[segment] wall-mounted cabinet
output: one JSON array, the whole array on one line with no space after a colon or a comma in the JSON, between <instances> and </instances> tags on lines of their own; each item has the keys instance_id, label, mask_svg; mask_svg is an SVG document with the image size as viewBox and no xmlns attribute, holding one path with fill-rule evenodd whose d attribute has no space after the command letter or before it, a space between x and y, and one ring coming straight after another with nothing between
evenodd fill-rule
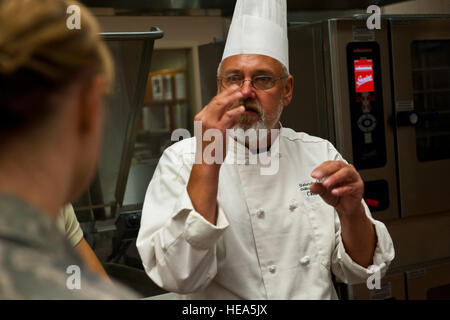
<instances>
[{"instance_id":1,"label":"wall-mounted cabinet","mask_svg":"<svg viewBox=\"0 0 450 320\"><path fill-rule=\"evenodd\" d=\"M177 69L168 69L150 73L148 77L143 113L141 123L140 131L159 133L164 132L168 133L178 128L186 128L188 117L188 94L186 78L186 70Z\"/></svg>"},{"instance_id":2,"label":"wall-mounted cabinet","mask_svg":"<svg viewBox=\"0 0 450 320\"><path fill-rule=\"evenodd\" d=\"M144 164L153 163L152 167L156 165L163 151L172 143L171 138L171 133L178 128L188 128L188 123L189 109L187 84L186 80L187 74L184 69L166 69L149 73L143 107L138 129L133 160L133 164Z\"/></svg>"},{"instance_id":3,"label":"wall-mounted cabinet","mask_svg":"<svg viewBox=\"0 0 450 320\"><path fill-rule=\"evenodd\" d=\"M188 85L189 73L189 68L186 50L161 50L156 52L152 59L154 67L148 74L143 106L139 122L130 172L124 201L124 205L141 205L145 198L145 193L161 156L165 149L173 143L171 139L172 132L179 128L189 129L191 121L191 112L190 89Z\"/></svg>"}]
</instances>

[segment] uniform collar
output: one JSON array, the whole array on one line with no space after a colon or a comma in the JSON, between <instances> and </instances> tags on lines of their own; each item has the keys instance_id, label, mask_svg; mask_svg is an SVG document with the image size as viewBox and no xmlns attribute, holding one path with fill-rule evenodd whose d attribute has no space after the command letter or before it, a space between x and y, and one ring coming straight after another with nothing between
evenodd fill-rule
<instances>
[{"instance_id":1,"label":"uniform collar","mask_svg":"<svg viewBox=\"0 0 450 320\"><path fill-rule=\"evenodd\" d=\"M17 197L5 194L0 194L0 237L18 242L35 247L46 248L53 250L63 247L65 237L57 227L56 222L46 214Z\"/></svg>"}]
</instances>

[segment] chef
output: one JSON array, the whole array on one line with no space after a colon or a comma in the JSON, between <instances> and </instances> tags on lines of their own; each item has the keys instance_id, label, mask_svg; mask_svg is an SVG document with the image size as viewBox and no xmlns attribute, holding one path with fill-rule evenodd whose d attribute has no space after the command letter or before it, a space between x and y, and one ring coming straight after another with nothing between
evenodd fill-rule
<instances>
[{"instance_id":1,"label":"chef","mask_svg":"<svg viewBox=\"0 0 450 320\"><path fill-rule=\"evenodd\" d=\"M217 78L217 95L195 117L196 123L201 123L202 133L212 130L222 133L225 159L248 159L250 153L269 154L269 158L278 161L278 170L272 174L262 174L260 162L238 161L212 162L202 156L216 139L206 139L201 135L178 142L166 149L160 160L146 193L137 245L146 272L153 281L166 290L183 294L192 299L336 299L337 295L332 282L332 274L340 281L350 284L365 282L371 277L383 277L394 256L393 243L384 224L373 219L363 199L363 181L353 166L347 163L329 141L282 127L279 120L282 109L292 101L293 77L289 75L286 6L286 0L237 0L222 60L219 66ZM255 149L249 146L249 139L240 139L229 133L232 128L244 131L268 132L266 142Z\"/></svg>"}]
</instances>

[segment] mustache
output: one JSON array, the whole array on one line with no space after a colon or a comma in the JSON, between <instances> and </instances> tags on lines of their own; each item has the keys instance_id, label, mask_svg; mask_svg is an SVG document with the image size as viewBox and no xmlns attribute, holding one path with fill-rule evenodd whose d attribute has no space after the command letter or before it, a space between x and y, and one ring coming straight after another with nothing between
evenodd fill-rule
<instances>
[{"instance_id":1,"label":"mustache","mask_svg":"<svg viewBox=\"0 0 450 320\"><path fill-rule=\"evenodd\" d=\"M241 100L237 102L230 107L230 110L238 107L239 106L244 106L246 110L253 111L257 113L261 116L263 115L263 112L261 107L256 103L249 100Z\"/></svg>"}]
</instances>

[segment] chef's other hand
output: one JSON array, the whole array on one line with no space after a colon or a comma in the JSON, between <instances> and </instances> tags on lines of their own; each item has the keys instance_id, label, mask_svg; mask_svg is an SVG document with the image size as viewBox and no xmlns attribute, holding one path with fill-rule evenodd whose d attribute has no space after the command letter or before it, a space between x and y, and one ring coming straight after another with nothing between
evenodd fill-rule
<instances>
[{"instance_id":1,"label":"chef's other hand","mask_svg":"<svg viewBox=\"0 0 450 320\"><path fill-rule=\"evenodd\" d=\"M207 105L195 116L194 121L201 121L202 127L202 135L204 135L207 129L218 129L222 133L223 151L223 159L225 158L226 152L226 129L230 129L236 124L237 124L241 116L245 110L244 106L240 106L230 109L231 107L236 105L241 100L243 100L244 96L241 92L239 86L234 85L222 91L213 98L208 105ZM202 141L202 146L201 150L197 149L197 154L200 150L203 153L206 147L214 141L204 141L203 136L201 137L196 137L197 141Z\"/></svg>"},{"instance_id":2,"label":"chef's other hand","mask_svg":"<svg viewBox=\"0 0 450 320\"><path fill-rule=\"evenodd\" d=\"M364 184L359 174L353 166L342 161L326 161L312 171L311 176L319 180L324 179L320 182L316 182L310 186L310 191L320 195L324 201L335 208L340 215L344 214L346 215L359 214L364 211L361 201L364 193Z\"/></svg>"}]
</instances>

